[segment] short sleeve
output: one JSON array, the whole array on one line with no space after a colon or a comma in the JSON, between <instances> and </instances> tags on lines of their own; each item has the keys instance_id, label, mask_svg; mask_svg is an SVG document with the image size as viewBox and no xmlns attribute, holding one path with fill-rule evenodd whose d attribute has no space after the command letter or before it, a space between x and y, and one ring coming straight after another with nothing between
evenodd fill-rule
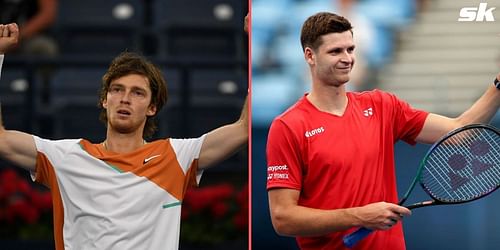
<instances>
[{"instance_id":1,"label":"short sleeve","mask_svg":"<svg viewBox=\"0 0 500 250\"><path fill-rule=\"evenodd\" d=\"M266 150L267 162L267 189L278 188L284 188L301 189L302 183L302 162L300 146L292 131L283 121L278 119L273 122L269 131Z\"/></svg>"},{"instance_id":2,"label":"short sleeve","mask_svg":"<svg viewBox=\"0 0 500 250\"><path fill-rule=\"evenodd\" d=\"M196 173L196 183L200 183L199 182L203 173L203 170L198 170L198 161L203 143L207 135L205 134L198 138L180 139L170 139L170 142L177 157L177 159L182 167L184 172L187 172L194 169Z\"/></svg>"},{"instance_id":3,"label":"short sleeve","mask_svg":"<svg viewBox=\"0 0 500 250\"><path fill-rule=\"evenodd\" d=\"M395 96L391 94L394 108L394 122L393 126L396 140L402 140L412 145L416 144L415 140L421 131L428 115L428 112L416 109L410 106L407 102L403 101Z\"/></svg>"},{"instance_id":4,"label":"short sleeve","mask_svg":"<svg viewBox=\"0 0 500 250\"><path fill-rule=\"evenodd\" d=\"M64 140L53 140L43 139L37 136L33 136L37 152L37 156L35 170L30 172L32 180L39 183L49 187L52 185L56 178L54 169L66 156L67 150L73 146L78 145L80 139Z\"/></svg>"}]
</instances>

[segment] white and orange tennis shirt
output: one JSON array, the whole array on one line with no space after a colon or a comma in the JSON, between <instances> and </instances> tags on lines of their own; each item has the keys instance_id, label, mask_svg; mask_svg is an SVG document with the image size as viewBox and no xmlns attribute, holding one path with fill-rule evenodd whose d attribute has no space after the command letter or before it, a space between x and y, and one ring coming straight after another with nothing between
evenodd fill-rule
<instances>
[{"instance_id":1,"label":"white and orange tennis shirt","mask_svg":"<svg viewBox=\"0 0 500 250\"><path fill-rule=\"evenodd\" d=\"M82 139L62 140L48 140L33 136L38 151L36 169L32 176L34 180L47 186L51 189L54 207L54 231L56 250L87 249L142 249L178 249L180 229L181 205L187 186L199 183L202 174L198 170L198 159L205 136L194 139L165 139L148 143L135 151L124 154L113 153L105 150L103 146Z\"/></svg>"}]
</instances>

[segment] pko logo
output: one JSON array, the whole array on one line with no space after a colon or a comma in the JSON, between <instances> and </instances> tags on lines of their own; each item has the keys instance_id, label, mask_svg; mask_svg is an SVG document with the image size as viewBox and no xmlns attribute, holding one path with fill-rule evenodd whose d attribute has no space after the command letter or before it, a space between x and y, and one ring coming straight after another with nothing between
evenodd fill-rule
<instances>
[{"instance_id":1,"label":"pko logo","mask_svg":"<svg viewBox=\"0 0 500 250\"><path fill-rule=\"evenodd\" d=\"M493 14L493 10L497 9L495 8L497 7L492 7L488 9L487 8L487 3L481 3L480 2L479 7L465 7L460 10L460 16L457 21L464 22L470 22L472 21L481 22L485 20L489 22L494 21L495 21Z\"/></svg>"}]
</instances>

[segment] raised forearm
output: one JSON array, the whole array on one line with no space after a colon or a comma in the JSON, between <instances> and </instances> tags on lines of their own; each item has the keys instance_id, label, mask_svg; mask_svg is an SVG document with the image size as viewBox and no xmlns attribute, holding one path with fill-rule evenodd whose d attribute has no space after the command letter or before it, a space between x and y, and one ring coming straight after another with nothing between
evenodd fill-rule
<instances>
[{"instance_id":1,"label":"raised forearm","mask_svg":"<svg viewBox=\"0 0 500 250\"><path fill-rule=\"evenodd\" d=\"M242 126L248 129L248 111L249 113L248 106L248 95L245 99L241 113L239 120L242 124Z\"/></svg>"},{"instance_id":2,"label":"raised forearm","mask_svg":"<svg viewBox=\"0 0 500 250\"><path fill-rule=\"evenodd\" d=\"M491 82L488 88L484 94L467 110L459 116L455 118L451 118L435 114L429 114L422 130L416 139L418 142L425 143L433 143L435 142L444 135L452 130L469 124L480 123L488 123L496 113L500 106L500 90L495 87ZM496 77L500 79L500 74Z\"/></svg>"},{"instance_id":3,"label":"raised forearm","mask_svg":"<svg viewBox=\"0 0 500 250\"><path fill-rule=\"evenodd\" d=\"M487 90L470 108L457 118L457 120L461 125L465 125L473 123L488 123L496 113L500 106L500 90L495 87L491 82ZM496 77L500 79L500 75Z\"/></svg>"},{"instance_id":4,"label":"raised forearm","mask_svg":"<svg viewBox=\"0 0 500 250\"><path fill-rule=\"evenodd\" d=\"M3 118L1 110L1 102L0 105L0 158L8 160L28 170L34 170L35 168L37 152L34 141L33 136L22 132L6 130L3 125ZM7 25L0 25L0 76L1 78L1 73L4 55L2 54L13 45L17 43L18 32L17 25L13 24Z\"/></svg>"},{"instance_id":5,"label":"raised forearm","mask_svg":"<svg viewBox=\"0 0 500 250\"><path fill-rule=\"evenodd\" d=\"M240 116L238 120L231 124L220 127L208 133L202 147L199 159L199 168L201 169L209 167L227 158L247 144L249 135L248 118L248 110L247 99L246 99Z\"/></svg>"}]
</instances>

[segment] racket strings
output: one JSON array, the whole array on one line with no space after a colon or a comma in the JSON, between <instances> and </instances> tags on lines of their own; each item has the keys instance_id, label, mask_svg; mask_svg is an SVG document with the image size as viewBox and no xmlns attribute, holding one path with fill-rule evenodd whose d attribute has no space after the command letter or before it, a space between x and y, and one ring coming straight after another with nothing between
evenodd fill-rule
<instances>
[{"instance_id":1,"label":"racket strings","mask_svg":"<svg viewBox=\"0 0 500 250\"><path fill-rule=\"evenodd\" d=\"M451 172L448 173L448 177L450 178L451 188L456 191L462 184L469 192L476 193L481 192L472 188L478 187L484 190L488 190L492 187L495 187L498 183L498 176L492 176L487 174L485 175L478 175L481 173L491 168L493 163L498 162L498 159L478 159L479 154L483 155L488 153L494 145L488 144L488 142L492 142L491 134L482 134L491 138L472 140L472 138L480 138L481 135L476 131L470 129L470 135L463 137L465 142L456 141L456 137L451 138L452 145L461 145L456 143L462 143L466 149L470 149L467 154L461 154L465 151L457 151L456 148L452 147L454 155L463 160L457 164L451 164L448 159L448 163L453 169L458 171L462 169L466 170L466 176L463 177L457 173ZM469 162L470 166L470 169L465 168ZM482 149L479 151L474 149L477 148ZM491 156L495 156L495 154L488 154ZM494 174L497 172L492 172L489 174ZM473 183L475 185L465 185ZM478 165L483 166L479 169ZM485 160L490 163L484 163Z\"/></svg>"},{"instance_id":2,"label":"racket strings","mask_svg":"<svg viewBox=\"0 0 500 250\"><path fill-rule=\"evenodd\" d=\"M480 193L487 192L491 187L495 187L497 183L491 179L496 177L487 174L485 175L479 175L480 173L485 171L494 166L491 162L496 162L490 160L486 162L490 163L482 163L486 160L484 158L480 160L477 157L479 152L474 152L474 145L479 145L483 148L486 148L486 154L492 146L484 143L474 143L483 140L473 141L467 140L467 147L471 147L469 151L473 154L466 154L464 158L463 156L456 153L455 151L455 156L461 156L465 159L465 163L461 165L458 169L451 164L449 164L457 173L451 172L449 174L450 181L452 185L452 189L456 190L464 184L465 191L471 193ZM467 171L463 177L460 174L459 170L467 165L467 161L470 165L471 163L470 168L466 169ZM483 167L482 171L477 170L477 165L481 165L485 167ZM464 138L467 139L477 137L477 135L472 135ZM471 158L472 155L476 157L476 159Z\"/></svg>"},{"instance_id":3,"label":"racket strings","mask_svg":"<svg viewBox=\"0 0 500 250\"><path fill-rule=\"evenodd\" d=\"M473 182L475 187L480 187L487 192L491 189L496 187L500 184L499 153L494 151L497 150L500 142L494 138L492 132L479 134L479 132L475 130L471 130L472 136L466 138L470 144L470 150L471 154L466 155L471 165L472 176L468 178ZM476 137L481 139L471 140ZM493 134L497 137L499 135Z\"/></svg>"},{"instance_id":4,"label":"racket strings","mask_svg":"<svg viewBox=\"0 0 500 250\"><path fill-rule=\"evenodd\" d=\"M450 172L450 180L453 181L460 177L463 181L457 185L451 185L454 191L462 185L472 194L481 194L488 191L492 188L496 187L498 183L498 171L487 172L484 175L480 174L494 167L498 160L483 157L485 155L493 156L496 158L496 154L487 154L498 145L493 145L487 142L493 142L491 135L486 133L480 134L475 130L470 130L470 135L463 138L467 144L466 148L468 153L463 155L470 167L465 169L467 174L464 177L460 176L460 172L456 173ZM480 168L476 167L479 165L483 167ZM453 169L457 171L461 169ZM463 152L455 152L457 153L462 153ZM480 138L482 134L483 138Z\"/></svg>"},{"instance_id":5,"label":"racket strings","mask_svg":"<svg viewBox=\"0 0 500 250\"><path fill-rule=\"evenodd\" d=\"M472 128L455 134L446 139L427 156L424 167L421 174L420 180L425 189L436 199L445 202L461 202L471 200L482 196L496 189L500 184L500 160L499 156L500 140L497 132L489 129L481 128Z\"/></svg>"}]
</instances>

